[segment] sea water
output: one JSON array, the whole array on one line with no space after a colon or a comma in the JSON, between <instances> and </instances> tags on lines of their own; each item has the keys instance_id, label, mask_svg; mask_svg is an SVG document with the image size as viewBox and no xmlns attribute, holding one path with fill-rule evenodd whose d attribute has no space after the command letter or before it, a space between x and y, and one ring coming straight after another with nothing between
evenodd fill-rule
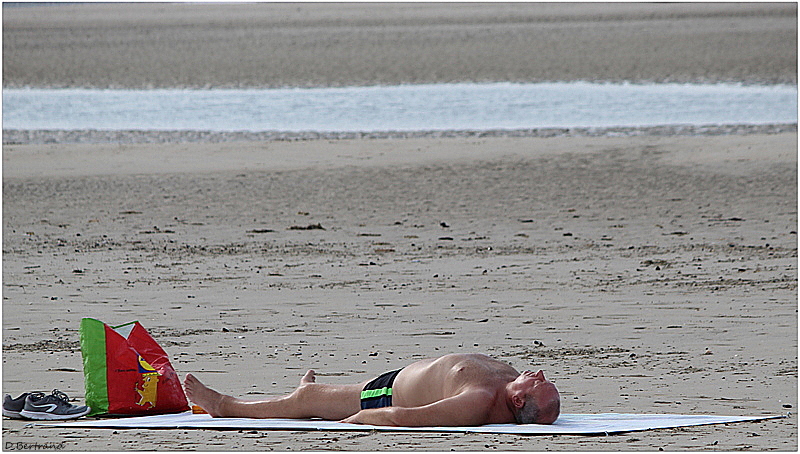
<instances>
[{"instance_id":1,"label":"sea water","mask_svg":"<svg viewBox=\"0 0 800 454\"><path fill-rule=\"evenodd\" d=\"M797 123L797 87L792 85L696 84L659 84L556 82L552 83L469 83L327 88L231 89L163 89L141 90L93 89L50 89L28 88L3 90L3 129L269 131L317 131L322 132L365 131L470 130L677 125L754 124Z\"/></svg>"}]
</instances>

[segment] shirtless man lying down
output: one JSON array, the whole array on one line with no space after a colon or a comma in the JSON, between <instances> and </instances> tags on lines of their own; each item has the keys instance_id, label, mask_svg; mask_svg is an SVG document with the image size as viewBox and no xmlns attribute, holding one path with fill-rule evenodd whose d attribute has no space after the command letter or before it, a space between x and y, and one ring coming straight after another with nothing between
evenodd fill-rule
<instances>
[{"instance_id":1,"label":"shirtless man lying down","mask_svg":"<svg viewBox=\"0 0 800 454\"><path fill-rule=\"evenodd\" d=\"M280 398L256 401L247 401L222 394L207 387L191 374L187 374L184 384L187 397L215 417L286 418L297 419L316 418L361 424L401 426L466 426L501 423L536 424L552 424L560 413L560 396L554 384L546 380L542 371L520 373L507 364L482 354L450 354L438 358L420 360L401 369L385 373L374 380L352 385L333 385L316 383L314 370L310 370L303 376L297 389L289 395Z\"/></svg>"}]
</instances>

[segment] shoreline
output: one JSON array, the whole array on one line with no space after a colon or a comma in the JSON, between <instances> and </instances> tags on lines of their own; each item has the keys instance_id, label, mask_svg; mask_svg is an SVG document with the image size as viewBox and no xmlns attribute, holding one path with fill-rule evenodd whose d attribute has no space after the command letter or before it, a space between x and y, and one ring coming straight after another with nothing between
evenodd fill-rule
<instances>
[{"instance_id":1,"label":"shoreline","mask_svg":"<svg viewBox=\"0 0 800 454\"><path fill-rule=\"evenodd\" d=\"M783 123L779 124L671 125L632 127L503 129L469 130L387 131L351 132L279 131L216 131L182 130L28 130L3 129L2 145L92 144L150 144L302 141L327 140L356 140L470 138L543 138L566 137L631 137L702 136L764 134L778 134L797 131L797 123Z\"/></svg>"},{"instance_id":2,"label":"shoreline","mask_svg":"<svg viewBox=\"0 0 800 454\"><path fill-rule=\"evenodd\" d=\"M702 77L690 78L686 77L680 78L661 77L657 78L568 78L534 79L527 78L513 79L484 79L476 80L470 79L442 81L438 80L409 82L379 82L358 84L350 82L307 84L292 84L276 85L272 84L246 85L231 82L214 84L194 85L169 84L160 86L131 86L123 84L88 85L57 83L32 85L32 84L4 83L2 89L29 90L41 89L46 90L74 89L81 90L128 90L135 91L158 90L258 90L303 89L323 89L327 88L338 89L400 86L415 85L466 84L485 85L502 83L523 84L572 83L603 84L626 84L637 85L660 84L685 85L731 85L768 87L773 86L798 87L798 80L783 77L773 78L747 76L743 77L716 78Z\"/></svg>"}]
</instances>

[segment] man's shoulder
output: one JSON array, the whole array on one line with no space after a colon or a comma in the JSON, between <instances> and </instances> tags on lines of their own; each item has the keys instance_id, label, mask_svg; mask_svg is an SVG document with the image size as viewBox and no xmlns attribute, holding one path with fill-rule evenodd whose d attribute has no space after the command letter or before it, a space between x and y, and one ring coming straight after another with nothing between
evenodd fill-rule
<instances>
[{"instance_id":1,"label":"man's shoulder","mask_svg":"<svg viewBox=\"0 0 800 454\"><path fill-rule=\"evenodd\" d=\"M499 400L497 391L491 388L481 387L472 387L464 390L457 396L455 396L458 401L458 405L465 413L469 414L469 418L472 424L478 425L490 423L507 422L507 417L503 413L501 400Z\"/></svg>"},{"instance_id":2,"label":"man's shoulder","mask_svg":"<svg viewBox=\"0 0 800 454\"><path fill-rule=\"evenodd\" d=\"M491 406L497 398L497 390L490 387L482 386L468 386L456 395L458 397L465 402L468 401L473 405L480 406Z\"/></svg>"}]
</instances>

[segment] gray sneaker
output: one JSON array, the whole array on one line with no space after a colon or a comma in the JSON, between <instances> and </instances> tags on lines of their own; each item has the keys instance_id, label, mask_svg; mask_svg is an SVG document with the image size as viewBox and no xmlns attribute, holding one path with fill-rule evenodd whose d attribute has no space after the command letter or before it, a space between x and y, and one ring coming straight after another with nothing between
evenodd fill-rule
<instances>
[{"instance_id":1,"label":"gray sneaker","mask_svg":"<svg viewBox=\"0 0 800 454\"><path fill-rule=\"evenodd\" d=\"M5 395L2 410L2 415L9 418L20 419L24 419L20 413L23 409L25 404L25 401L29 393L24 393L15 399L14 399L8 394Z\"/></svg>"},{"instance_id":2,"label":"gray sneaker","mask_svg":"<svg viewBox=\"0 0 800 454\"><path fill-rule=\"evenodd\" d=\"M92 410L87 406L77 406L70 404L68 396L62 392L56 389L49 395L44 395L44 393L36 392L27 396L24 407L20 415L27 418L39 420L61 420L78 418L87 414Z\"/></svg>"}]
</instances>

